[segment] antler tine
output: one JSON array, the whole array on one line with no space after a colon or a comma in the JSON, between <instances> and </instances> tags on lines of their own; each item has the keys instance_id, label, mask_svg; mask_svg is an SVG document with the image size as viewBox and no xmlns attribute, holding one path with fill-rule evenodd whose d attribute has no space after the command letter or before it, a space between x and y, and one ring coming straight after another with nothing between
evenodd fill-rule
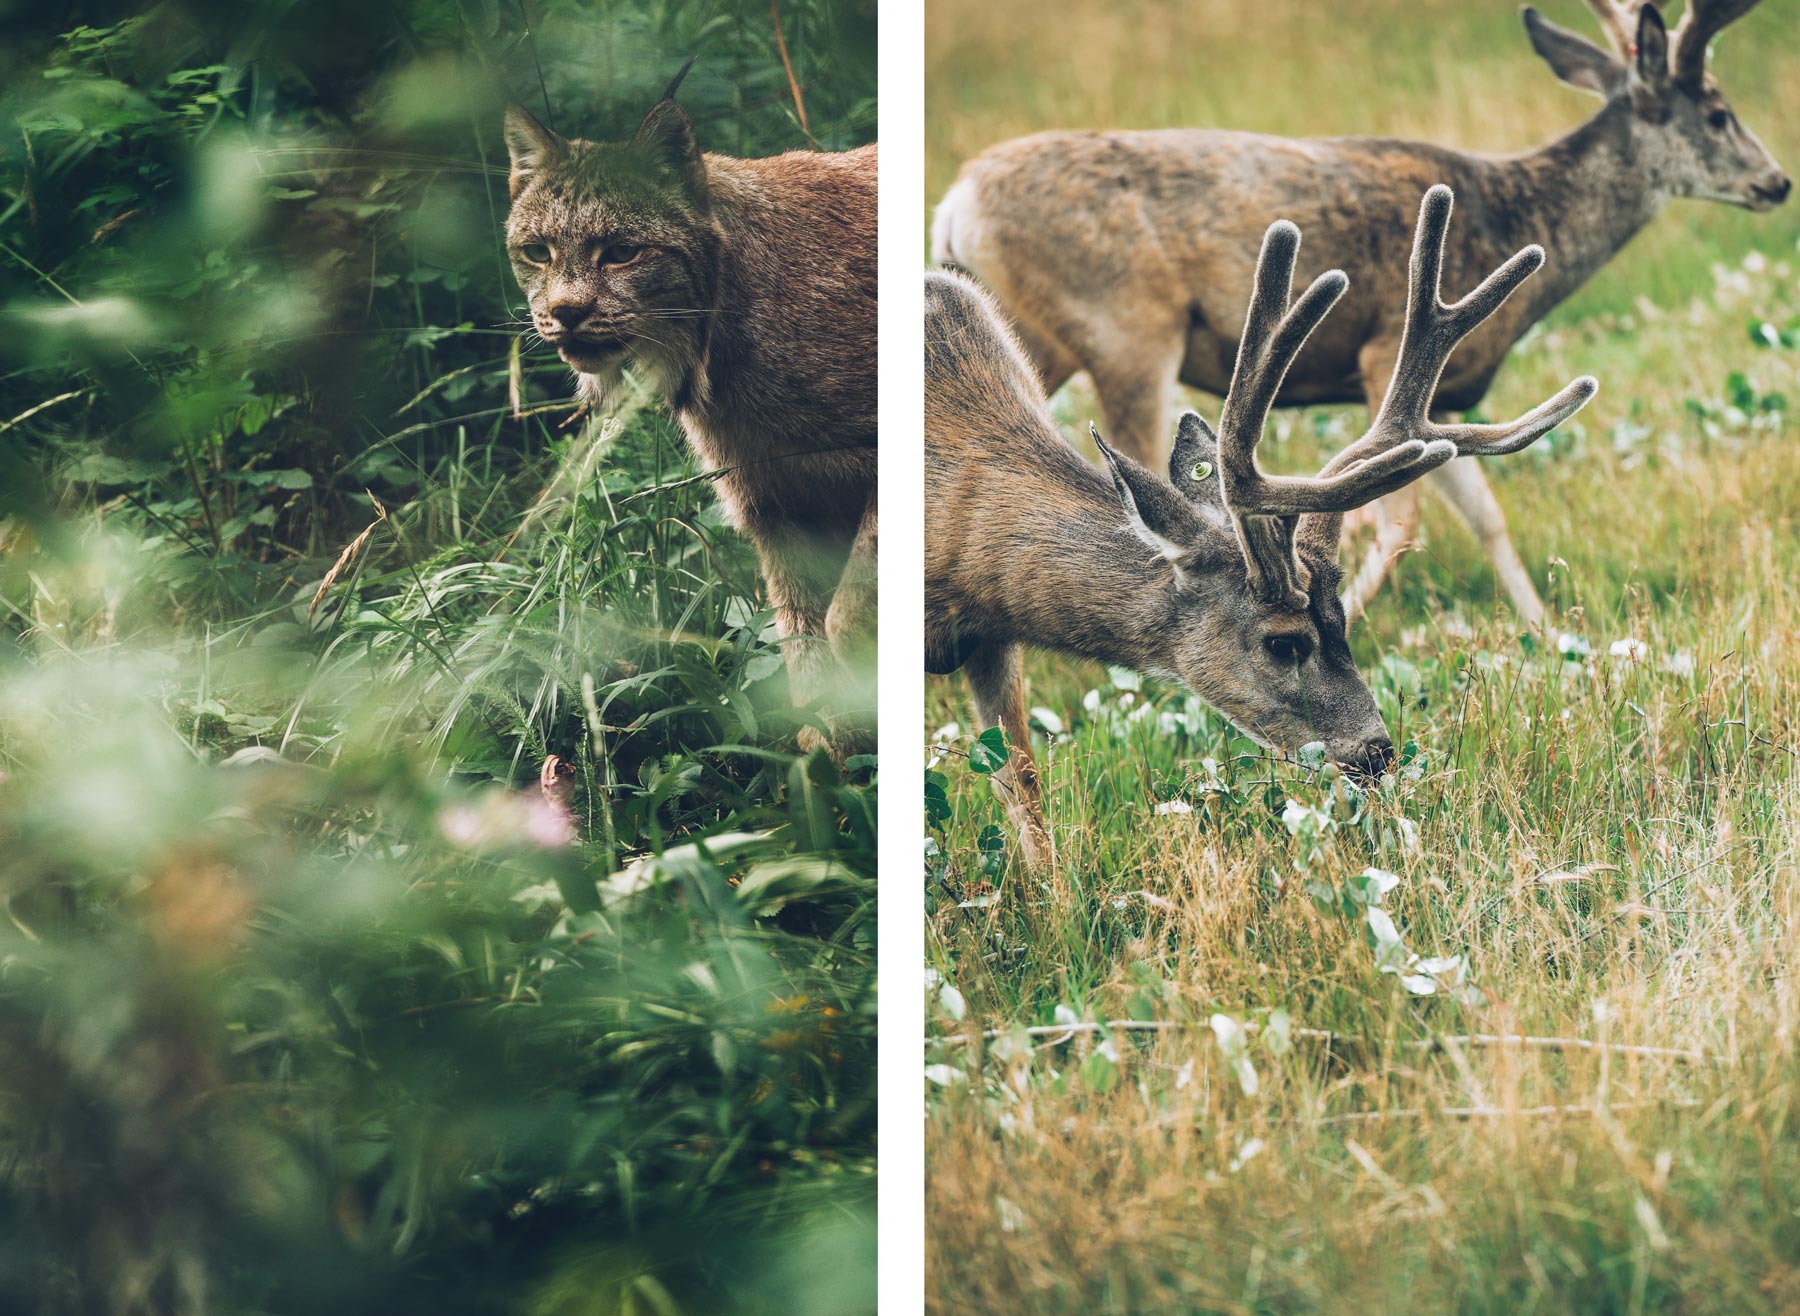
<instances>
[{"instance_id":1,"label":"antler tine","mask_svg":"<svg viewBox=\"0 0 1800 1316\"><path fill-rule=\"evenodd\" d=\"M1221 416L1218 445L1224 503L1236 518L1286 516L1356 507L1417 477L1414 467L1427 457L1425 443L1396 447L1354 470L1323 477L1270 476L1261 470L1254 455L1285 375L1308 338L1349 285L1346 276L1334 269L1319 276L1289 308L1288 299L1301 233L1285 219L1271 225L1264 238L1233 375Z\"/></svg>"},{"instance_id":2,"label":"antler tine","mask_svg":"<svg viewBox=\"0 0 1800 1316\"><path fill-rule=\"evenodd\" d=\"M1722 29L1755 7L1759 0L1689 0L1683 16L1673 33L1671 62L1676 81L1696 86L1704 76L1708 47L1713 37Z\"/></svg>"},{"instance_id":3,"label":"antler tine","mask_svg":"<svg viewBox=\"0 0 1800 1316\"><path fill-rule=\"evenodd\" d=\"M1635 44L1640 0L1588 0L1589 7L1595 13L1603 32L1616 55L1623 61L1629 61Z\"/></svg>"},{"instance_id":4,"label":"antler tine","mask_svg":"<svg viewBox=\"0 0 1800 1316\"><path fill-rule=\"evenodd\" d=\"M1377 416L1369 431L1326 464L1325 475L1347 470L1396 445L1418 440L1453 443L1457 456L1500 455L1521 449L1578 410L1598 387L1592 377L1580 377L1547 402L1513 422L1499 424L1437 425L1429 420L1433 397L1445 366L1455 347L1498 310L1508 297L1545 262L1543 249L1533 244L1516 253L1458 302L1446 305L1441 298L1443 252L1453 207L1451 189L1440 184L1429 189L1422 201L1410 266L1407 314L1398 359Z\"/></svg>"},{"instance_id":5,"label":"antler tine","mask_svg":"<svg viewBox=\"0 0 1800 1316\"><path fill-rule=\"evenodd\" d=\"M1498 456L1524 448L1578 411L1598 390L1592 376L1579 377L1550 399L1511 423L1439 425L1429 421L1431 404L1447 360L1459 343L1497 311L1512 292L1544 263L1544 251L1533 244L1516 253L1458 302L1447 305L1440 299L1443 252L1453 207L1451 189L1440 184L1429 189L1422 200L1410 264L1407 312L1398 359L1380 409L1369 430L1325 465L1322 476L1361 476L1390 452L1426 449L1434 466L1450 456ZM1340 527L1338 516L1328 516L1303 527L1303 537L1315 551L1335 556Z\"/></svg>"}]
</instances>

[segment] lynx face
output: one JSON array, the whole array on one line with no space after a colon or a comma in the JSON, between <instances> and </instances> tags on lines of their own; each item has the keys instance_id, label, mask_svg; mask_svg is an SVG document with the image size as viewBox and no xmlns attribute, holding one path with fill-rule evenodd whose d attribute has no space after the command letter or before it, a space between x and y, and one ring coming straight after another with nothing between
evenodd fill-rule
<instances>
[{"instance_id":1,"label":"lynx face","mask_svg":"<svg viewBox=\"0 0 1800 1316\"><path fill-rule=\"evenodd\" d=\"M709 213L705 171L688 118L671 99L658 103L630 143L599 143L559 137L518 106L508 110L505 133L511 156L511 206L506 237L515 275L527 297L533 327L579 375L582 391L595 401L604 397L629 362L645 367L664 395L676 401L693 386L713 303L719 237Z\"/></svg>"}]
</instances>

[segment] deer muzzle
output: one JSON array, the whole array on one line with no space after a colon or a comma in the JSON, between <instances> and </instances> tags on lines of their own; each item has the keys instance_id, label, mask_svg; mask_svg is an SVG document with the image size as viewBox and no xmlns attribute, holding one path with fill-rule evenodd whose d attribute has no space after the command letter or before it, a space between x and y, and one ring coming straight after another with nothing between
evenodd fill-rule
<instances>
[{"instance_id":1,"label":"deer muzzle","mask_svg":"<svg viewBox=\"0 0 1800 1316\"><path fill-rule=\"evenodd\" d=\"M1377 779L1393 765L1395 755L1393 742L1385 733L1367 740L1347 751L1334 754L1339 766L1352 776L1368 780Z\"/></svg>"}]
</instances>

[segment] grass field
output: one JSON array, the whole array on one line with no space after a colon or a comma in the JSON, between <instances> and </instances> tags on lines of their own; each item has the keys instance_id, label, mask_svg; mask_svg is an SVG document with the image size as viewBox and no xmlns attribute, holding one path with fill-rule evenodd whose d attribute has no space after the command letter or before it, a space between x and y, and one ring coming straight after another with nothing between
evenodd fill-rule
<instances>
[{"instance_id":1,"label":"grass field","mask_svg":"<svg viewBox=\"0 0 1800 1316\"><path fill-rule=\"evenodd\" d=\"M1680 202L1513 355L1485 409L1510 416L1581 371L1599 376L1601 396L1551 441L1489 467L1518 543L1555 613L1547 635L1521 635L1478 547L1442 505L1427 501L1424 550L1404 560L1354 641L1408 767L1375 794L1257 756L1185 692L1119 672L1038 656L1027 667L1061 868L1041 881L1005 865L998 801L969 761L967 691L955 678L930 683L925 714L950 810L928 837L928 1294L934 1312L1222 1311L1745 1312L1800 1310L1800 993L1793 968L1800 945L1800 480L1788 407L1800 401L1800 207L1759 217ZM1579 120L1590 102L1557 84L1528 51L1512 5L1363 5L1331 11L1273 0L1263 5L1113 5L1047 18L1041 5L934 6L927 44L929 191L935 200L963 158L992 141L1050 126L1211 123L1288 132L1404 131L1489 149L1524 148ZM1740 114L1790 167L1800 161L1800 44L1791 4L1772 0L1719 40L1715 65ZM1358 431L1360 412L1282 415L1271 460L1301 470ZM1055 403L1069 434L1096 411L1081 379ZM1561 3L1550 16L1586 30L1583 8Z\"/></svg>"}]
</instances>

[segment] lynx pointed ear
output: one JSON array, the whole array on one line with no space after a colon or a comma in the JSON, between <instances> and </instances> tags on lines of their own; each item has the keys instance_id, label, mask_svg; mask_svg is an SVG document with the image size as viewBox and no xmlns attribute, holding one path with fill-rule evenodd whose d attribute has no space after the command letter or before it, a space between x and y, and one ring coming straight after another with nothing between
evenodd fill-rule
<instances>
[{"instance_id":1,"label":"lynx pointed ear","mask_svg":"<svg viewBox=\"0 0 1800 1316\"><path fill-rule=\"evenodd\" d=\"M504 122L504 137L510 156L509 193L516 200L531 175L559 161L566 154L567 144L565 140L544 126L524 107L515 103L507 107Z\"/></svg>"},{"instance_id":2,"label":"lynx pointed ear","mask_svg":"<svg viewBox=\"0 0 1800 1316\"><path fill-rule=\"evenodd\" d=\"M673 97L695 61L691 58L670 82L663 96L651 110L632 139L633 145L648 152L665 170L684 177L698 196L704 192L704 166L692 120Z\"/></svg>"}]
</instances>

